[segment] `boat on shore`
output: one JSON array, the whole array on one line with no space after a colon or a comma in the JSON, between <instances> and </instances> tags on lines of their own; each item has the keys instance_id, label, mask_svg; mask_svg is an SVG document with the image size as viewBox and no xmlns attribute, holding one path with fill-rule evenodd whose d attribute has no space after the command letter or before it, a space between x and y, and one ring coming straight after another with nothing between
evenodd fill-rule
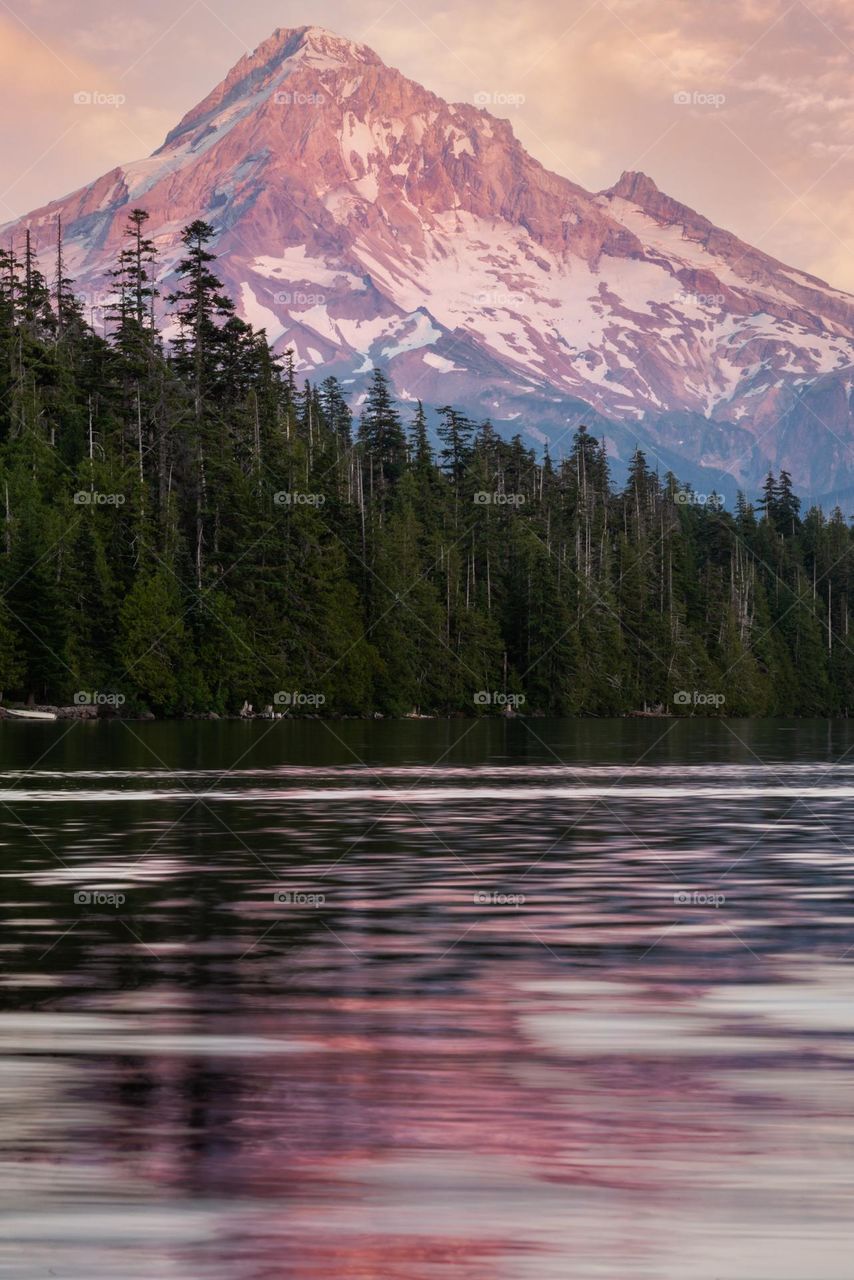
<instances>
[{"instance_id":1,"label":"boat on shore","mask_svg":"<svg viewBox=\"0 0 854 1280\"><path fill-rule=\"evenodd\" d=\"M23 709L4 708L6 715L11 718L32 721L56 721L58 718L55 712Z\"/></svg>"}]
</instances>

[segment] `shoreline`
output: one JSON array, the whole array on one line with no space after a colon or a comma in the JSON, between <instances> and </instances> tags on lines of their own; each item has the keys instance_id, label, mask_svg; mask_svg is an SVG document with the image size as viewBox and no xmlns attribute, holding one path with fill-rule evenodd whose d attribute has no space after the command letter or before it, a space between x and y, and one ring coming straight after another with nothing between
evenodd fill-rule
<instances>
[{"instance_id":1,"label":"shoreline","mask_svg":"<svg viewBox=\"0 0 854 1280\"><path fill-rule=\"evenodd\" d=\"M797 715L742 713L729 716L715 712L704 714L681 714L677 711L621 711L610 715L580 714L557 715L538 711L523 713L517 711L473 714L461 712L395 715L380 713L319 715L315 713L294 714L280 713L272 715L261 713L252 714L204 712L169 716L146 712L118 715L108 709L91 706L61 706L38 704L29 707L17 706L11 709L37 711L54 715L55 721L22 720L10 715L8 708L0 706L0 721L21 724L53 723L59 721L86 723L240 723L288 721L292 723L325 722L408 723L465 720L500 721L557 719L584 722L592 722L608 720L702 721L744 720L771 721L783 719L804 720L816 719L845 721L852 717L827 711L814 713L808 716Z\"/></svg>"}]
</instances>

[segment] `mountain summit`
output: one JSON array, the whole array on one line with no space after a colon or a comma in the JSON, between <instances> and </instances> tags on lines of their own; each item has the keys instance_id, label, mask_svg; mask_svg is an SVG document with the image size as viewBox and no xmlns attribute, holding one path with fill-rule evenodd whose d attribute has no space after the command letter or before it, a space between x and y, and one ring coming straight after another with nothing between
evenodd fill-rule
<instances>
[{"instance_id":1,"label":"mountain summit","mask_svg":"<svg viewBox=\"0 0 854 1280\"><path fill-rule=\"evenodd\" d=\"M660 191L646 174L625 172L613 187L595 194L545 169L522 148L508 122L473 104L450 104L387 65L369 48L314 26L276 30L175 127L152 157L123 166L3 229L7 241L29 227L47 252L61 214L69 269L89 298L107 290L127 215L137 205L149 212L164 282L175 267L181 226L200 216L214 224L220 273L246 319L265 330L279 349L292 348L300 371L338 374L357 408L365 375L375 363L386 366L403 403L455 404L560 451L580 420L607 437L612 456L625 460L636 442L696 483L755 487L768 467L786 466L802 489L819 497L854 486L851 398L854 358L854 298L772 259Z\"/></svg>"}]
</instances>

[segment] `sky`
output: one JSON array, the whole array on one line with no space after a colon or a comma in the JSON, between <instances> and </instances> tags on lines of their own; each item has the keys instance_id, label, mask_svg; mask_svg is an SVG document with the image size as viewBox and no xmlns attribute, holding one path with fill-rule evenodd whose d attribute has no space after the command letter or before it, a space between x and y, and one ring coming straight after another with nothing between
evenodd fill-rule
<instances>
[{"instance_id":1,"label":"sky","mask_svg":"<svg viewBox=\"0 0 854 1280\"><path fill-rule=\"evenodd\" d=\"M315 0L309 5L276 0L0 0L0 223L92 181L115 165L149 155L179 118L215 85L242 54L254 48L277 27L319 25L370 45L386 61L450 101L477 102L510 119L520 140L544 165L594 191L612 185L623 170L643 169L660 188L766 252L854 292L854 7L852 0L532 0L360 0L360 4Z\"/></svg>"}]
</instances>

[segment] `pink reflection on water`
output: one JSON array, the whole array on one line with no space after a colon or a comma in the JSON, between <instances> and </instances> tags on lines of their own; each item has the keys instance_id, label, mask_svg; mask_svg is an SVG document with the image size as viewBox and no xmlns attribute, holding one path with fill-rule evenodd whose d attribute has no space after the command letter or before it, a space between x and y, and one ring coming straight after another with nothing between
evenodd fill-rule
<instances>
[{"instance_id":1,"label":"pink reflection on water","mask_svg":"<svg viewBox=\"0 0 854 1280\"><path fill-rule=\"evenodd\" d=\"M27 1151L26 1203L41 1206L39 1232L70 1231L62 1206L97 1195L110 1222L95 1239L71 1244L69 1277L93 1277L146 1275L141 1261L162 1251L163 1274L229 1280L285 1275L306 1280L377 1276L425 1280L442 1275L513 1277L683 1276L688 1248L692 1275L758 1277L773 1260L774 1276L839 1280L846 1274L854 1129L850 1072L854 1018L842 1001L842 974L825 964L796 979L779 968L775 985L685 987L677 968L644 979L556 978L547 967L529 963L510 985L503 967L485 968L466 992L411 1001L383 993L299 998L290 1008L262 1000L243 1018L132 1014L56 1019L49 1093L55 1098L50 1127L38 1122L38 1075L16 1093L19 1155ZM112 1272L110 1232L127 1225L124 1271ZM13 1053L45 1048L21 1022L11 1028ZM180 1025L183 1039L157 1049ZM792 1215L799 1223L797 1239L786 1239Z\"/></svg>"}]
</instances>

